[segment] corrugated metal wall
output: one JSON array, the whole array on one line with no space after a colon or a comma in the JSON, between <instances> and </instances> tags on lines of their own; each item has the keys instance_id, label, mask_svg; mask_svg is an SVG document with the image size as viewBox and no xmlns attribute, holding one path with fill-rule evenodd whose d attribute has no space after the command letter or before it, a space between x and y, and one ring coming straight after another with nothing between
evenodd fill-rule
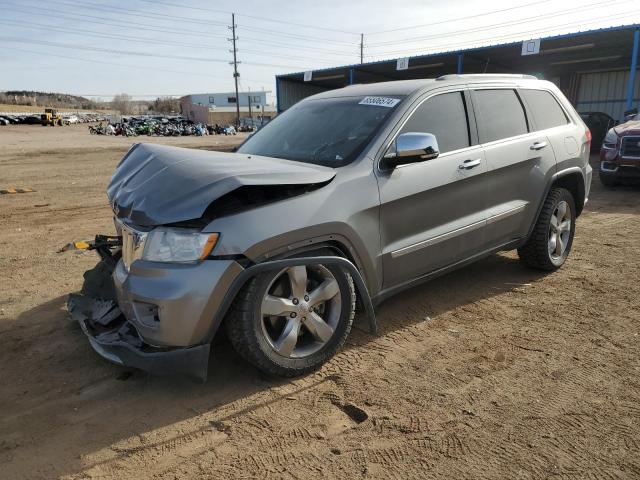
<instances>
[{"instance_id":1,"label":"corrugated metal wall","mask_svg":"<svg viewBox=\"0 0 640 480\"><path fill-rule=\"evenodd\" d=\"M616 120L622 120L623 113L626 109L626 102L627 84L629 76L629 70L624 71L617 71L590 73L581 73L580 77L576 109L580 112L593 111L599 111L607 113ZM636 75L634 98L634 106L636 106L640 100L640 76Z\"/></svg>"},{"instance_id":2,"label":"corrugated metal wall","mask_svg":"<svg viewBox=\"0 0 640 480\"><path fill-rule=\"evenodd\" d=\"M327 90L327 89L314 85L297 82L292 82L282 78L277 78L278 86L278 110L281 112L287 109L299 101L310 96Z\"/></svg>"}]
</instances>

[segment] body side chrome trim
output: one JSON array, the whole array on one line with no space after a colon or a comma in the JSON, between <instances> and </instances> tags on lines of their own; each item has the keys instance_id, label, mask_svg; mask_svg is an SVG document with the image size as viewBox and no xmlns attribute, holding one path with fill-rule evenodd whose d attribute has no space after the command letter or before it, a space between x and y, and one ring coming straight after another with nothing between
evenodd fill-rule
<instances>
[{"instance_id":1,"label":"body side chrome trim","mask_svg":"<svg viewBox=\"0 0 640 480\"><path fill-rule=\"evenodd\" d=\"M487 220L487 225L491 224L509 217L520 213L524 211L526 207L526 203L517 207L511 209L504 212L500 213L490 216Z\"/></svg>"},{"instance_id":2,"label":"body side chrome trim","mask_svg":"<svg viewBox=\"0 0 640 480\"><path fill-rule=\"evenodd\" d=\"M525 204L489 217L488 219L476 222L440 235L427 239L391 252L390 254L392 258L396 258L436 244L475 230L517 214L523 212L527 205Z\"/></svg>"},{"instance_id":3,"label":"body side chrome trim","mask_svg":"<svg viewBox=\"0 0 640 480\"><path fill-rule=\"evenodd\" d=\"M451 231L419 242L399 249L391 252L391 257L396 258L404 255L441 242L483 227L486 225L486 220L482 220L468 225Z\"/></svg>"}]
</instances>

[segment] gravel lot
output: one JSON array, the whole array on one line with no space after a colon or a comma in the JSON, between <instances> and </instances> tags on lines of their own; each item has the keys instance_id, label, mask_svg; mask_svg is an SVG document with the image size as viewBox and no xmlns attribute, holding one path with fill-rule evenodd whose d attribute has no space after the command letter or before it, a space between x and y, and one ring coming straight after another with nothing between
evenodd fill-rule
<instances>
[{"instance_id":1,"label":"gravel lot","mask_svg":"<svg viewBox=\"0 0 640 480\"><path fill-rule=\"evenodd\" d=\"M500 254L390 299L378 309L381 335L374 337L357 328L340 354L317 373L288 382L266 378L240 361L223 338L214 345L208 384L200 385L185 379L154 378L109 364L93 353L79 328L68 319L64 305L67 294L80 288L83 272L97 261L93 253L55 253L63 244L113 230L105 189L113 168L133 141L149 141L204 148L227 148L244 137L123 138L90 136L83 125L61 128L33 126L0 127L0 187L31 187L37 192L0 196L0 477L4 479L97 478L398 478L517 479L640 478L640 261L640 187L603 190L595 178L590 202L578 222L572 255L562 270L546 275L522 267L513 253Z\"/></svg>"}]
</instances>

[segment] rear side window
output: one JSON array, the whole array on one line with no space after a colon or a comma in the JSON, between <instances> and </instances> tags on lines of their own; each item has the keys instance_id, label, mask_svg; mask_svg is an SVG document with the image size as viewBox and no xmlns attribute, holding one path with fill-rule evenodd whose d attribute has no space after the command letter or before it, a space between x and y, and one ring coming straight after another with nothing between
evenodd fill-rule
<instances>
[{"instance_id":1,"label":"rear side window","mask_svg":"<svg viewBox=\"0 0 640 480\"><path fill-rule=\"evenodd\" d=\"M543 130L567 124L568 120L563 110L551 93L543 90L521 89L519 91L532 114L535 122L536 130Z\"/></svg>"},{"instance_id":2,"label":"rear side window","mask_svg":"<svg viewBox=\"0 0 640 480\"><path fill-rule=\"evenodd\" d=\"M485 143L524 134L528 132L528 127L526 118L523 107L515 91L508 89L498 89L494 90L475 90L475 101L478 112L479 120L479 129L480 143Z\"/></svg>"},{"instance_id":3,"label":"rear side window","mask_svg":"<svg viewBox=\"0 0 640 480\"><path fill-rule=\"evenodd\" d=\"M465 106L462 92L453 92L438 95L428 99L419 106L402 128L400 133L413 132L430 133L436 136L440 153L456 150L470 146L469 131Z\"/></svg>"}]
</instances>

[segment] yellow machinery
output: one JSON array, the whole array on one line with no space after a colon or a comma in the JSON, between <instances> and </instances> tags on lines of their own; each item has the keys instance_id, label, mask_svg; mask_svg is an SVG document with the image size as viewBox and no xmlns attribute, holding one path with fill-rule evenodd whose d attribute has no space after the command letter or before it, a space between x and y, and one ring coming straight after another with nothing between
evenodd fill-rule
<instances>
[{"instance_id":1,"label":"yellow machinery","mask_svg":"<svg viewBox=\"0 0 640 480\"><path fill-rule=\"evenodd\" d=\"M64 123L62 116L58 113L56 109L50 108L46 108L45 113L41 114L41 122L42 126L46 126L50 125L52 126L59 125L63 125Z\"/></svg>"}]
</instances>

